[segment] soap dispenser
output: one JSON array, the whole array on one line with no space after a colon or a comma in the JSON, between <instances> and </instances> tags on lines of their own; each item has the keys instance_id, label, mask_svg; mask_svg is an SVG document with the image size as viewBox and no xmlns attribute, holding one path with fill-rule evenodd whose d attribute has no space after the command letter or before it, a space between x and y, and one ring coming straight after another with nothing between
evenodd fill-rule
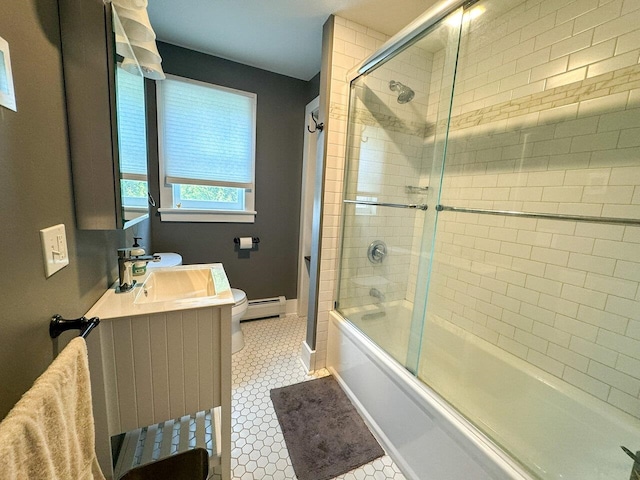
<instances>
[{"instance_id":1,"label":"soap dispenser","mask_svg":"<svg viewBox=\"0 0 640 480\"><path fill-rule=\"evenodd\" d=\"M146 274L147 262L145 261L138 261L133 263L132 270L132 276L140 276ZM134 237L134 243L130 252L132 257L141 256L145 255L145 251L143 247L139 245L138 240L141 240L141 237Z\"/></svg>"}]
</instances>

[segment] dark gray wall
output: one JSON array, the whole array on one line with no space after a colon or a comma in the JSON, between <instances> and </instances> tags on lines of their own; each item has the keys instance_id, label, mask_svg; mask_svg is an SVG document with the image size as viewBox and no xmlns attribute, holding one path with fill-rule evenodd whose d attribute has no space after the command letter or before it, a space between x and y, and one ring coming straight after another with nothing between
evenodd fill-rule
<instances>
[{"instance_id":1,"label":"dark gray wall","mask_svg":"<svg viewBox=\"0 0 640 480\"><path fill-rule=\"evenodd\" d=\"M223 86L256 93L257 97L256 194L256 209L258 213L254 224L161 222L158 216L152 219L152 241L155 251L173 251L182 254L184 263L199 263L222 262L232 286L245 290L250 299L284 295L288 298L296 298L297 266L304 119L305 105L316 96L310 83L167 44L158 43L165 72ZM234 248L233 237L256 236L261 239L257 251L239 252ZM152 194L159 200L157 176L157 152L150 152Z\"/></svg>"},{"instance_id":2,"label":"dark gray wall","mask_svg":"<svg viewBox=\"0 0 640 480\"><path fill-rule=\"evenodd\" d=\"M0 35L9 42L18 111L14 112L0 106L0 199L1 209L0 288L0 414L1 419L52 361L56 345L48 336L48 319L57 312L71 319L83 315L117 276L116 251L125 241L123 232L84 232L75 230L70 163L67 138L57 5L56 0L0 0ZM38 230L59 223L65 223L71 264L48 279L45 278ZM60 347L71 337L65 336L60 341Z\"/></svg>"}]
</instances>

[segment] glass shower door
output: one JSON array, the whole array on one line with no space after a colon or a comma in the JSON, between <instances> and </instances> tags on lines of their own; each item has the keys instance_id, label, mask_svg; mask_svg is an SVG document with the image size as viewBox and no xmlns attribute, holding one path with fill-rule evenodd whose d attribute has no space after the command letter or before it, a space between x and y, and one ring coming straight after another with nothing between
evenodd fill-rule
<instances>
[{"instance_id":1,"label":"glass shower door","mask_svg":"<svg viewBox=\"0 0 640 480\"><path fill-rule=\"evenodd\" d=\"M640 274L640 97L638 87L640 46L632 40L640 31L640 8L624 2L483 0L465 9L442 185L418 376L539 478L628 480L634 463L619 446L640 451Z\"/></svg>"},{"instance_id":2,"label":"glass shower door","mask_svg":"<svg viewBox=\"0 0 640 480\"><path fill-rule=\"evenodd\" d=\"M351 85L343 214L343 229L337 310L400 363L415 372L417 366L425 307L430 254L435 222L435 206L438 196L458 43L462 15L460 10L444 22L424 33L382 65L354 80Z\"/></svg>"}]
</instances>

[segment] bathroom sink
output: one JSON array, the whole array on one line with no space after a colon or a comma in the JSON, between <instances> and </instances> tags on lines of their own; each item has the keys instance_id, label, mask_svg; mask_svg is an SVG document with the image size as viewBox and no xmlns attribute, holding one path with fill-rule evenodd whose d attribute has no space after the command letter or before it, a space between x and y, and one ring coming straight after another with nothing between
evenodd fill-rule
<instances>
[{"instance_id":1,"label":"bathroom sink","mask_svg":"<svg viewBox=\"0 0 640 480\"><path fill-rule=\"evenodd\" d=\"M233 305L234 301L232 292L222 264L218 263L210 263L148 269L146 277L140 277L137 285L130 292L116 293L118 281L113 284L90 310L91 316L97 316L102 320L107 319L146 315L164 312Z\"/></svg>"},{"instance_id":2,"label":"bathroom sink","mask_svg":"<svg viewBox=\"0 0 640 480\"><path fill-rule=\"evenodd\" d=\"M134 302L135 305L164 302L198 299L217 295L213 268L197 268L197 266L182 267L164 268L153 269L137 292Z\"/></svg>"}]
</instances>

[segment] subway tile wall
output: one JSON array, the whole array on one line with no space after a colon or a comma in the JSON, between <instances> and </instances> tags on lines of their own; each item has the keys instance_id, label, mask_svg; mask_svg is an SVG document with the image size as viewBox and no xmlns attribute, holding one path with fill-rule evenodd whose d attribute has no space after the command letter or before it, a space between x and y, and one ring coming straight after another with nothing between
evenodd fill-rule
<instances>
[{"instance_id":1,"label":"subway tile wall","mask_svg":"<svg viewBox=\"0 0 640 480\"><path fill-rule=\"evenodd\" d=\"M503 210L630 218L640 218L640 16L640 2L579 0L573 2L488 0L477 5L486 7L485 13L465 26L456 86L441 204ZM442 212L439 219L428 312L474 334L630 414L640 418L640 227Z\"/></svg>"},{"instance_id":2,"label":"subway tile wall","mask_svg":"<svg viewBox=\"0 0 640 480\"><path fill-rule=\"evenodd\" d=\"M340 219L342 204L349 93L348 72L376 50L388 39L386 35L338 16L333 16L334 31L329 99L330 108L326 131L327 141L325 172L325 186L322 217L323 222L318 301L315 369L325 368L326 360L329 313L333 308L336 287L340 230Z\"/></svg>"}]
</instances>

